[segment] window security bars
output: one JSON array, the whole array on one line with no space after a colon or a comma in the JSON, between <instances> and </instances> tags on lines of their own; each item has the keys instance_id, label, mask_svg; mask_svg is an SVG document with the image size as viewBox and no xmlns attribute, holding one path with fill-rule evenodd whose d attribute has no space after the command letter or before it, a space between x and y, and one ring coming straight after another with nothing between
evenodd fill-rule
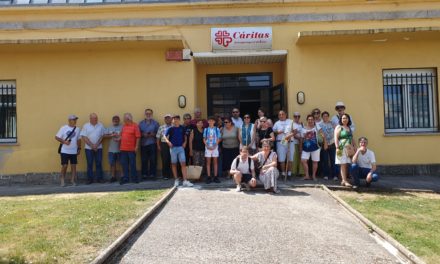
<instances>
[{"instance_id":1,"label":"window security bars","mask_svg":"<svg viewBox=\"0 0 440 264\"><path fill-rule=\"evenodd\" d=\"M16 89L15 82L8 81L0 82L0 143L17 143L17 126L16 103Z\"/></svg>"},{"instance_id":2,"label":"window security bars","mask_svg":"<svg viewBox=\"0 0 440 264\"><path fill-rule=\"evenodd\" d=\"M384 112L385 128L385 133L402 133L409 132L413 133L422 132L438 132L437 80L436 70L432 69L421 70L416 68L415 70L385 70L383 73Z\"/></svg>"}]
</instances>

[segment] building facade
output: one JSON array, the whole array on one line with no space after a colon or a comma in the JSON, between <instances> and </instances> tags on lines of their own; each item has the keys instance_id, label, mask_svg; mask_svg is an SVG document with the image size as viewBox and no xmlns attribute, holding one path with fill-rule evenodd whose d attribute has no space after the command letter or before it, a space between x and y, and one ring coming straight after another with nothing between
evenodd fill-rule
<instances>
[{"instance_id":1,"label":"building facade","mask_svg":"<svg viewBox=\"0 0 440 264\"><path fill-rule=\"evenodd\" d=\"M440 174L440 154L438 68L440 64L440 1L325 1L303 0L273 1L162 1L80 0L0 0L0 175L58 172L60 166L54 135L70 113L78 115L80 126L88 121L88 114L95 111L104 125L109 125L113 114L133 113L136 121L142 120L144 108L153 108L155 118L162 123L162 116L168 112L182 114L200 106L205 116L217 113L225 116L235 106L254 115L260 105L273 117L279 109L286 109L290 117L294 111L301 112L302 120L315 106L334 114L336 101L343 101L356 124L355 137L367 136L379 162L389 173L416 174ZM79 171L85 171L85 158L81 152ZM184 106L177 101L182 94L186 100Z\"/></svg>"}]
</instances>

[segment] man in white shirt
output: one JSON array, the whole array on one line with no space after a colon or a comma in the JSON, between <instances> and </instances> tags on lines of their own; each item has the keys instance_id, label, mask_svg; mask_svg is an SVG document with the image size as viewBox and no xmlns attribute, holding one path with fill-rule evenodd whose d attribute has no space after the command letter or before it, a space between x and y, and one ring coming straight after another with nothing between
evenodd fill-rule
<instances>
[{"instance_id":1,"label":"man in white shirt","mask_svg":"<svg viewBox=\"0 0 440 264\"><path fill-rule=\"evenodd\" d=\"M235 127L240 128L243 126L243 121L241 117L240 116L240 112L238 108L233 108L232 113L231 121L232 120Z\"/></svg>"},{"instance_id":2,"label":"man in white shirt","mask_svg":"<svg viewBox=\"0 0 440 264\"><path fill-rule=\"evenodd\" d=\"M234 179L237 185L236 189L237 193L241 191L241 183L245 184L246 190L250 190L251 187L254 188L256 187L256 179L253 160L249 157L248 148L247 146L243 146L241 150L239 156L232 161L230 172Z\"/></svg>"},{"instance_id":3,"label":"man in white shirt","mask_svg":"<svg viewBox=\"0 0 440 264\"><path fill-rule=\"evenodd\" d=\"M287 170L287 175L291 176L291 163L293 162L294 158L295 147L294 142L293 133L290 133L293 131L292 120L287 119L287 115L284 110L280 110L278 114L279 120L273 125L273 130L276 136L276 145L277 149L276 150L278 158L278 162L280 163L281 174L282 178L286 176L286 172ZM285 163L287 158L288 162L287 163L287 169Z\"/></svg>"},{"instance_id":4,"label":"man in white shirt","mask_svg":"<svg viewBox=\"0 0 440 264\"><path fill-rule=\"evenodd\" d=\"M81 132L81 136L85 143L85 151L87 163L87 168L88 184L93 183L93 166L95 162L96 168L96 174L98 183L103 183L102 156L102 143L103 137L105 133L105 129L102 123L98 122L98 117L96 113L92 113L89 117L90 122L86 123L83 127Z\"/></svg>"},{"instance_id":5,"label":"man in white shirt","mask_svg":"<svg viewBox=\"0 0 440 264\"><path fill-rule=\"evenodd\" d=\"M366 179L366 186L369 187L371 183L378 181L379 177L376 171L376 161L374 152L369 149L367 149L368 141L366 137L360 137L358 143L359 143L359 147L356 152L352 159L352 163L350 173L354 181L353 188L357 188L360 184L360 179Z\"/></svg>"},{"instance_id":6,"label":"man in white shirt","mask_svg":"<svg viewBox=\"0 0 440 264\"><path fill-rule=\"evenodd\" d=\"M61 186L64 187L65 185L65 177L69 161L71 166L71 179L72 185L76 186L76 172L77 156L79 153L81 144L80 135L80 128L76 126L77 121L78 117L75 115L68 115L68 124L61 127L55 137L55 138L61 145L60 151L61 163L62 167L60 176Z\"/></svg>"},{"instance_id":7,"label":"man in white shirt","mask_svg":"<svg viewBox=\"0 0 440 264\"><path fill-rule=\"evenodd\" d=\"M345 114L345 110L346 108L344 103L340 101L338 102L337 102L335 106L335 110L337 111L337 114L332 117L331 120L332 123L335 128L338 124L339 126L339 121L340 117ZM351 120L351 124L352 123L350 127L352 131L353 134L355 130L355 126L352 115L350 115Z\"/></svg>"}]
</instances>

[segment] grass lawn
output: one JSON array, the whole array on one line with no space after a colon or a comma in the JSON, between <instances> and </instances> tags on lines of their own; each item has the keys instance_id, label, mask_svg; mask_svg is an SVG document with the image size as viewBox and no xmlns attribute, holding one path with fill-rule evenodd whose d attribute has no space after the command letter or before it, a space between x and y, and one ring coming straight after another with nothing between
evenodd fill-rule
<instances>
[{"instance_id":1,"label":"grass lawn","mask_svg":"<svg viewBox=\"0 0 440 264\"><path fill-rule=\"evenodd\" d=\"M99 193L73 194L63 194L11 197L0 197L0 263L88 263L96 257L99 251L107 246L120 235L141 215L151 206L160 199L166 190L144 190L138 191Z\"/></svg>"},{"instance_id":2,"label":"grass lawn","mask_svg":"<svg viewBox=\"0 0 440 264\"><path fill-rule=\"evenodd\" d=\"M370 220L381 228L406 247L428 263L440 263L440 194L422 193L398 192L392 193L378 193L370 192L362 193L343 191L334 192Z\"/></svg>"}]
</instances>

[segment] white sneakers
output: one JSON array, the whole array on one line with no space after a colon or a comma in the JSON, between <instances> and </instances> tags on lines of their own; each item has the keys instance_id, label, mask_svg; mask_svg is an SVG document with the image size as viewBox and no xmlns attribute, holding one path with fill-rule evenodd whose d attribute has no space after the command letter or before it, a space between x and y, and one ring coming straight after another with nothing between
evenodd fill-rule
<instances>
[{"instance_id":1,"label":"white sneakers","mask_svg":"<svg viewBox=\"0 0 440 264\"><path fill-rule=\"evenodd\" d=\"M241 185L237 185L236 188L236 192L241 192Z\"/></svg>"},{"instance_id":2,"label":"white sneakers","mask_svg":"<svg viewBox=\"0 0 440 264\"><path fill-rule=\"evenodd\" d=\"M174 184L175 187L178 187L180 183L179 179L175 179Z\"/></svg>"},{"instance_id":3,"label":"white sneakers","mask_svg":"<svg viewBox=\"0 0 440 264\"><path fill-rule=\"evenodd\" d=\"M184 180L182 186L187 187L192 187L195 185L193 184L187 180Z\"/></svg>"}]
</instances>

